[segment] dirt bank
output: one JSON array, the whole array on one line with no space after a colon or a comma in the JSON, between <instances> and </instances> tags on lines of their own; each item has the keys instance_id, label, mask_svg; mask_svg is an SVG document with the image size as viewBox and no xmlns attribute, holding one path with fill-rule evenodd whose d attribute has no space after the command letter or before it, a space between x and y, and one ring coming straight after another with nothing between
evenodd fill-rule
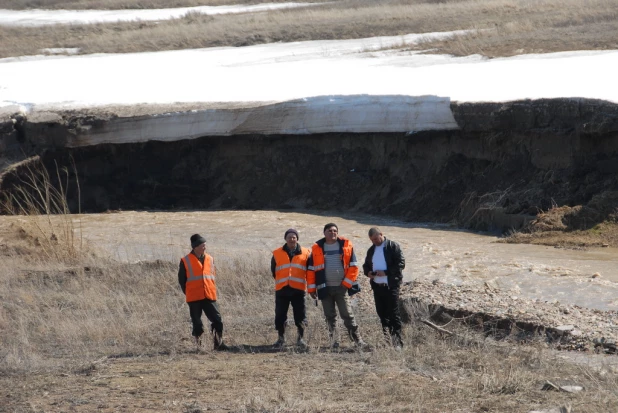
<instances>
[{"instance_id":1,"label":"dirt bank","mask_svg":"<svg viewBox=\"0 0 618 413\"><path fill-rule=\"evenodd\" d=\"M523 297L516 291L505 290L490 282L479 288L470 286L462 287L437 281L431 282L417 280L404 286L401 295L405 308L405 318L410 321L415 318L422 318L435 321L436 325L448 330L448 326L454 319L468 325L479 328L489 335L500 337L508 336L523 341L533 340L541 338L555 345L558 349L617 353L618 326L614 324L618 313L614 311L604 311L572 305L555 300L550 301L532 300Z\"/></svg>"},{"instance_id":2,"label":"dirt bank","mask_svg":"<svg viewBox=\"0 0 618 413\"><path fill-rule=\"evenodd\" d=\"M618 105L600 101L577 99L555 99L504 103L452 104L451 109L459 127L455 130L396 133L327 133L307 135L266 135L247 133L230 136L206 136L169 142L152 141L137 143L95 145L77 148L67 148L67 141L107 126L117 115L113 113L57 113L31 120L13 115L3 123L0 147L5 158L19 158L19 154L38 155L52 177L56 176L56 168L68 170L67 192L71 209L94 212L123 209L280 209L303 208L381 213L408 220L453 222L475 229L504 230L524 228L540 214L558 206L581 207L573 212L565 224L566 230L591 228L601 222L612 220L618 192ZM0 184L4 194L10 194L23 178L24 166L4 174Z\"/></svg>"}]
</instances>

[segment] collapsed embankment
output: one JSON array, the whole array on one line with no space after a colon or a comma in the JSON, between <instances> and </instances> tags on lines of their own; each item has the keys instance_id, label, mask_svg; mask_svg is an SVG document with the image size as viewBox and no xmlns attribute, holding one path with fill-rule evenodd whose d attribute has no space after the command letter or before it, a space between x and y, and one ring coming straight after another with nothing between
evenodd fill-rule
<instances>
[{"instance_id":1,"label":"collapsed embankment","mask_svg":"<svg viewBox=\"0 0 618 413\"><path fill-rule=\"evenodd\" d=\"M155 141L70 147L70 143L90 133L118 126L117 117L71 112L30 120L25 115L15 115L5 121L0 131L0 148L7 159L38 155L53 180L59 179L56 171L67 171L67 178L61 175L71 209L92 212L122 209L228 209L277 209L296 208L362 211L421 221L455 221L477 229L499 229L520 228L541 212L556 206L584 205L580 214L570 214L570 228L587 228L612 217L618 198L618 105L603 101L579 99L549 99L503 103L465 104L451 103L451 110L459 129L411 132L325 133L303 135L242 133L231 136L203 136L169 142ZM27 163L11 168L5 168L0 185L3 195L13 194L28 169ZM130 119L124 118L122 123L130 126ZM135 131L135 141L139 141L139 131Z\"/></svg>"}]
</instances>

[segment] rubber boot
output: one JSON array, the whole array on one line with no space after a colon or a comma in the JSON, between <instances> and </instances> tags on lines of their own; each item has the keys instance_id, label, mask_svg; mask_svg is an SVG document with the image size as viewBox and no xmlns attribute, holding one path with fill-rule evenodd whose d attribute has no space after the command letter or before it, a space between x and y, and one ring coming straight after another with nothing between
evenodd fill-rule
<instances>
[{"instance_id":1,"label":"rubber boot","mask_svg":"<svg viewBox=\"0 0 618 413\"><path fill-rule=\"evenodd\" d=\"M330 347L333 349L339 349L340 345L340 344L337 338L336 339L337 333L335 330L331 330L329 331Z\"/></svg>"}]
</instances>

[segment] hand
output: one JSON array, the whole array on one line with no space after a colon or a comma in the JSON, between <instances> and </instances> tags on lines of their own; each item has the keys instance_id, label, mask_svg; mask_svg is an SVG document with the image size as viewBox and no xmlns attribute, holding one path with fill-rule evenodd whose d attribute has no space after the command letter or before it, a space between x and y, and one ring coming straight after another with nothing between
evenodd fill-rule
<instances>
[{"instance_id":1,"label":"hand","mask_svg":"<svg viewBox=\"0 0 618 413\"><path fill-rule=\"evenodd\" d=\"M317 294L315 292L311 292L313 293L310 293L311 298L313 299L317 299Z\"/></svg>"},{"instance_id":2,"label":"hand","mask_svg":"<svg viewBox=\"0 0 618 413\"><path fill-rule=\"evenodd\" d=\"M383 270L379 270L373 273L376 275L379 276L386 276L385 272Z\"/></svg>"},{"instance_id":3,"label":"hand","mask_svg":"<svg viewBox=\"0 0 618 413\"><path fill-rule=\"evenodd\" d=\"M372 281L375 278L376 274L375 272L371 271L367 274L368 276Z\"/></svg>"}]
</instances>

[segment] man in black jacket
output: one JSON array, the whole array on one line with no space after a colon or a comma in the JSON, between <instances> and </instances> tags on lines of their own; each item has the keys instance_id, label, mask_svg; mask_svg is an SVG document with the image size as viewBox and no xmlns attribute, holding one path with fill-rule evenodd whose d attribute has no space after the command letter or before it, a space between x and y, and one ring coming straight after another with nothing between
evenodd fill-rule
<instances>
[{"instance_id":1,"label":"man in black jacket","mask_svg":"<svg viewBox=\"0 0 618 413\"><path fill-rule=\"evenodd\" d=\"M405 260L399 244L384 237L381 231L376 227L372 227L369 231L368 235L373 244L368 250L363 267L364 273L370 278L370 282L373 292L377 314L380 318L384 334L390 336L392 345L399 349L403 346L401 335L401 319L399 307L399 300L400 288L403 276L402 272L405 267Z\"/></svg>"}]
</instances>

